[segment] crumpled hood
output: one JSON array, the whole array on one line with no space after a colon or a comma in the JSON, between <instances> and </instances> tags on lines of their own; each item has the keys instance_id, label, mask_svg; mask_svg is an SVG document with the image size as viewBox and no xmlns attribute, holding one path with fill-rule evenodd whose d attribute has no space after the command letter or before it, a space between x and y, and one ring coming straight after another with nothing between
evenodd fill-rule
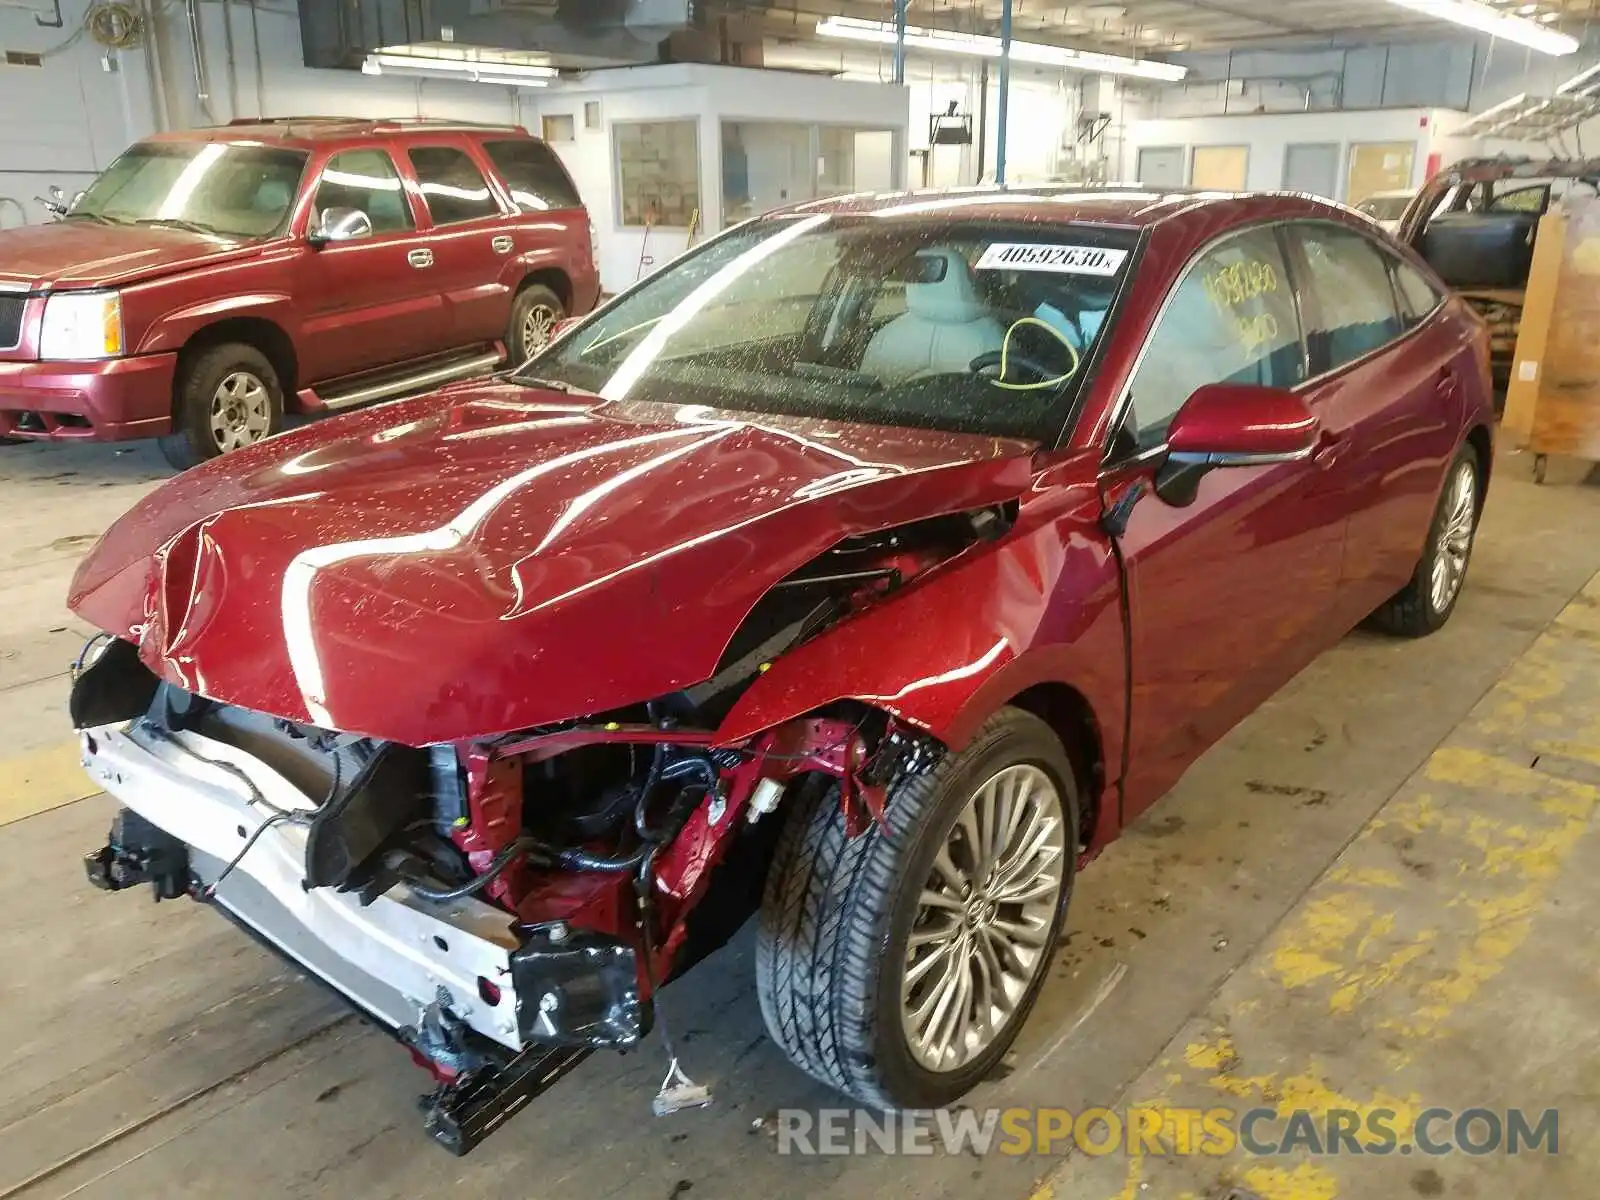
<instances>
[{"instance_id":1,"label":"crumpled hood","mask_svg":"<svg viewBox=\"0 0 1600 1200\"><path fill-rule=\"evenodd\" d=\"M29 292L62 288L117 287L182 267L223 262L256 254L258 246L168 227L148 226L106 226L87 220L72 220L0 231L0 282L23 286Z\"/></svg>"},{"instance_id":2,"label":"crumpled hood","mask_svg":"<svg viewBox=\"0 0 1600 1200\"><path fill-rule=\"evenodd\" d=\"M77 571L69 603L88 622L139 643L142 659L163 678L214 699L325 727L416 745L487 736L636 703L708 679L738 625L766 589L846 535L1018 497L1030 484L1033 443L642 403L609 404L479 383L314 424L186 473L150 494L107 532Z\"/></svg>"}]
</instances>

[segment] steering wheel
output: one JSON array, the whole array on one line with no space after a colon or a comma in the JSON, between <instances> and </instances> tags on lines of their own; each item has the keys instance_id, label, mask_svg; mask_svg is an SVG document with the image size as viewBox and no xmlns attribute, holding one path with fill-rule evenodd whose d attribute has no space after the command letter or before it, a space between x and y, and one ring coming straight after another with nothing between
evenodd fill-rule
<instances>
[{"instance_id":1,"label":"steering wheel","mask_svg":"<svg viewBox=\"0 0 1600 1200\"><path fill-rule=\"evenodd\" d=\"M997 350L983 353L974 358L969 365L969 370L976 375L994 368L1000 368L1003 374L1009 372L1011 368L1018 368L1032 374L1035 383L1056 380L1059 372L1023 355L1005 350Z\"/></svg>"}]
</instances>

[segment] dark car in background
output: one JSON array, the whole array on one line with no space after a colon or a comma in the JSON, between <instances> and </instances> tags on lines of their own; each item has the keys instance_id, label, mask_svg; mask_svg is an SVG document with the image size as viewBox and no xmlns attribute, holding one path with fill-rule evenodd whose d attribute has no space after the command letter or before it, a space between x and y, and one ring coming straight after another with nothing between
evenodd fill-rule
<instances>
[{"instance_id":1,"label":"dark car in background","mask_svg":"<svg viewBox=\"0 0 1600 1200\"><path fill-rule=\"evenodd\" d=\"M90 185L58 223L0 232L0 438L113 440L159 436L168 458L180 468L259 441L281 429L286 413L322 413L414 392L530 357L564 316L589 312L600 296L592 227L575 187L550 148L519 127L333 118L288 118L159 136L133 145Z\"/></svg>"}]
</instances>

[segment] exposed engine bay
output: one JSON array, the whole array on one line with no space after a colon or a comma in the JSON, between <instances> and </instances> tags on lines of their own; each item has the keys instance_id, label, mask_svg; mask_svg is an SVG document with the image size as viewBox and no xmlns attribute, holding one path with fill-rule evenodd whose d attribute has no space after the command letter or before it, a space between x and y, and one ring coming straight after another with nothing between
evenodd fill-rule
<instances>
[{"instance_id":1,"label":"exposed engine bay","mask_svg":"<svg viewBox=\"0 0 1600 1200\"><path fill-rule=\"evenodd\" d=\"M113 891L148 882L158 900L186 895L211 903L334 987L401 1039L436 1081L425 1124L438 1142L460 1154L594 1049L634 1044L653 1026L657 989L728 939L754 909L781 818L774 815L791 787L834 788L852 836L882 818L889 786L909 774L928 770L944 751L936 740L879 708L843 701L731 743L718 739L718 727L741 695L785 653L1011 525L1014 504L946 515L843 541L771 588L743 622L712 677L688 689L611 712L469 742L416 747L321 728L210 700L155 676L129 641L102 640L76 671L71 707L89 771L127 806L86 867L93 883ZM657 1107L705 1102L687 1078L657 1098Z\"/></svg>"}]
</instances>

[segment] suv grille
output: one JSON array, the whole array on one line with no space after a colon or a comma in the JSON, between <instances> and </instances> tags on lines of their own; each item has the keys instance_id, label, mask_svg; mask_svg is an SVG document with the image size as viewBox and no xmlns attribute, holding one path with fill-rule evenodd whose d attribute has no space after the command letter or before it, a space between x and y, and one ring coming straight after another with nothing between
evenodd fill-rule
<instances>
[{"instance_id":1,"label":"suv grille","mask_svg":"<svg viewBox=\"0 0 1600 1200\"><path fill-rule=\"evenodd\" d=\"M20 344L24 312L26 305L26 297L14 295L0 295L0 350L13 350Z\"/></svg>"}]
</instances>

